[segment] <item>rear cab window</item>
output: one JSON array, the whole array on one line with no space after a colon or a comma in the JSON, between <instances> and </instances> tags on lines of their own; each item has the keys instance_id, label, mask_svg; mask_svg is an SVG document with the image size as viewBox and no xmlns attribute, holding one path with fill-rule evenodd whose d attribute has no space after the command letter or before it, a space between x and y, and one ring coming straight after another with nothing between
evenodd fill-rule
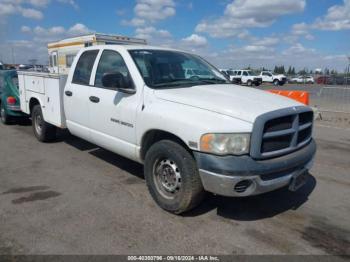
<instances>
[{"instance_id":1,"label":"rear cab window","mask_svg":"<svg viewBox=\"0 0 350 262\"><path fill-rule=\"evenodd\" d=\"M80 57L75 69L72 81L73 84L84 85L89 85L93 66L95 62L97 56L99 52L99 50L88 50L90 51L85 51Z\"/></svg>"}]
</instances>

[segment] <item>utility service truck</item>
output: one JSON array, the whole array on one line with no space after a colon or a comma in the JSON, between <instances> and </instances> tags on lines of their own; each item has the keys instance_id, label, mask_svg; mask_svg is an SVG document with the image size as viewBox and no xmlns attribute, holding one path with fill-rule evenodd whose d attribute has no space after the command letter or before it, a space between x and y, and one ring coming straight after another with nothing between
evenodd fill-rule
<instances>
[{"instance_id":1,"label":"utility service truck","mask_svg":"<svg viewBox=\"0 0 350 262\"><path fill-rule=\"evenodd\" d=\"M306 183L316 150L316 146L312 137L313 121L313 113L311 109L293 100L263 91L234 85L217 69L198 56L178 50L142 45L102 45L82 48L74 59L68 75L19 71L20 100L22 111L31 116L35 135L40 142L55 140L56 128L68 128L72 134L144 165L144 175L150 193L158 205L167 211L179 214L197 206L203 199L205 191L220 195L235 197L244 197L263 193L286 187L293 191L297 190ZM208 72L204 75L190 78L185 75L188 69Z\"/></svg>"},{"instance_id":2,"label":"utility service truck","mask_svg":"<svg viewBox=\"0 0 350 262\"><path fill-rule=\"evenodd\" d=\"M76 55L80 50L81 48L98 45L110 45L133 44L139 44L143 45L147 44L146 40L142 39L118 35L95 33L91 34L83 35L64 39L59 41L48 43L49 67L50 74L51 73L68 74L71 66Z\"/></svg>"}]
</instances>

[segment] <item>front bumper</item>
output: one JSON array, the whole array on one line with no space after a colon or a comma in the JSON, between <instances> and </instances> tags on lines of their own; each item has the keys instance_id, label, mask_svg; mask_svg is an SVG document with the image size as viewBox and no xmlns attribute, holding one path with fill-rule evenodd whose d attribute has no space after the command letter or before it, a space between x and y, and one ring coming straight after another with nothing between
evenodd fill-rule
<instances>
[{"instance_id":1,"label":"front bumper","mask_svg":"<svg viewBox=\"0 0 350 262\"><path fill-rule=\"evenodd\" d=\"M313 139L309 144L295 152L276 158L265 160L255 160L249 156L217 156L198 152L194 152L203 186L208 191L219 195L240 197L261 194L267 192L272 191L290 184L292 177L300 173L311 169L314 156L316 152L316 145Z\"/></svg>"}]
</instances>

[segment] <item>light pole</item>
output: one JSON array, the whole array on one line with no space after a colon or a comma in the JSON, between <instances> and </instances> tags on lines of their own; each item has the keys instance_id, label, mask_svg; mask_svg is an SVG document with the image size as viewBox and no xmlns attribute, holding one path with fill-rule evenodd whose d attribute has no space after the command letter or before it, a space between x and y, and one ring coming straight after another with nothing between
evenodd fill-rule
<instances>
[{"instance_id":1,"label":"light pole","mask_svg":"<svg viewBox=\"0 0 350 262\"><path fill-rule=\"evenodd\" d=\"M346 80L346 85L348 85L350 78L350 55L346 58L348 58L348 68L347 72L348 70Z\"/></svg>"}]
</instances>

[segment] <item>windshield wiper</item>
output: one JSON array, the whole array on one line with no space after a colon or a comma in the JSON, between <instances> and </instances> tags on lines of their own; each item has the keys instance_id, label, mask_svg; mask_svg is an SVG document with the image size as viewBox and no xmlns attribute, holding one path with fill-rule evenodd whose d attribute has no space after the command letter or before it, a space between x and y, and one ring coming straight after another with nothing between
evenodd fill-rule
<instances>
[{"instance_id":1,"label":"windshield wiper","mask_svg":"<svg viewBox=\"0 0 350 262\"><path fill-rule=\"evenodd\" d=\"M189 79L170 79L165 82L160 83L152 85L155 87L174 86L176 86L186 84L193 84L194 81Z\"/></svg>"},{"instance_id":2,"label":"windshield wiper","mask_svg":"<svg viewBox=\"0 0 350 262\"><path fill-rule=\"evenodd\" d=\"M201 78L197 80L197 81L208 84L216 84L221 83L219 84L223 83L221 84L225 83L226 85L227 81L227 80L216 78Z\"/></svg>"}]
</instances>

